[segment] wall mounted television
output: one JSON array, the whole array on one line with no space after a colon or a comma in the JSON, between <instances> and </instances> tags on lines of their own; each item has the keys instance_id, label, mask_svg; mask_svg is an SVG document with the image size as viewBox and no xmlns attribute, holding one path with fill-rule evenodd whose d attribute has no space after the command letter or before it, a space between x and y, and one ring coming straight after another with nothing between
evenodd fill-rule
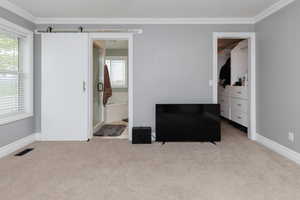
<instances>
[{"instance_id":1,"label":"wall mounted television","mask_svg":"<svg viewBox=\"0 0 300 200\"><path fill-rule=\"evenodd\" d=\"M217 142L221 140L220 115L220 104L156 104L156 141L161 142L189 142L187 141L194 142L198 141L203 142Z\"/></svg>"}]
</instances>

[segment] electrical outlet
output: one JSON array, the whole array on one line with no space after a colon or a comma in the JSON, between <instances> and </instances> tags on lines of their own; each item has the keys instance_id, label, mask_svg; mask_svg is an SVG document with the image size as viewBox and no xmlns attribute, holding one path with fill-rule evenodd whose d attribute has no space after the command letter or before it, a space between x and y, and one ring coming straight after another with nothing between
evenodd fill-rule
<instances>
[{"instance_id":1,"label":"electrical outlet","mask_svg":"<svg viewBox=\"0 0 300 200\"><path fill-rule=\"evenodd\" d=\"M294 133L293 132L289 132L288 135L288 140L293 143L294 141Z\"/></svg>"},{"instance_id":2,"label":"electrical outlet","mask_svg":"<svg viewBox=\"0 0 300 200\"><path fill-rule=\"evenodd\" d=\"M209 80L209 86L212 87L213 85L213 80Z\"/></svg>"}]
</instances>

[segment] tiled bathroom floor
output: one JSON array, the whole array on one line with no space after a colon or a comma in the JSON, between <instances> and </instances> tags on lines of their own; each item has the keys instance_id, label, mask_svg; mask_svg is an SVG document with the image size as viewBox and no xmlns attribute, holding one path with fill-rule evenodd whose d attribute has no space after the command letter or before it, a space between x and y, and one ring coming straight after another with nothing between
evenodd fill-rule
<instances>
[{"instance_id":1,"label":"tiled bathroom floor","mask_svg":"<svg viewBox=\"0 0 300 200\"><path fill-rule=\"evenodd\" d=\"M123 132L120 136L112 136L114 137L108 136L103 136L98 138L105 139L128 139L129 135L128 134L128 123L123 121L118 121L116 122L109 123L107 124L121 125L125 125L127 126Z\"/></svg>"}]
</instances>

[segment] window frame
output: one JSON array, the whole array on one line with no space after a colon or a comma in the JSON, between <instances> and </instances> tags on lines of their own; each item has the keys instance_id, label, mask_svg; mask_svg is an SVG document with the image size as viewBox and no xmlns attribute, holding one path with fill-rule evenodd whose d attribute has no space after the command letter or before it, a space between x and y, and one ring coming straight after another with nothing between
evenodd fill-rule
<instances>
[{"instance_id":1,"label":"window frame","mask_svg":"<svg viewBox=\"0 0 300 200\"><path fill-rule=\"evenodd\" d=\"M106 60L125 60L125 85L123 86L116 86L112 84L112 80L111 83L111 87L114 89L127 89L128 87L128 56L106 56L105 59L105 63L106 65Z\"/></svg>"},{"instance_id":2,"label":"window frame","mask_svg":"<svg viewBox=\"0 0 300 200\"><path fill-rule=\"evenodd\" d=\"M0 18L0 31L9 34L19 37L19 52L22 52L19 56L19 63L22 67L22 73L24 77L23 88L24 86L24 112L18 112L15 114L4 116L0 116L0 125L3 125L34 116L33 109L33 31L27 29L13 23L2 18Z\"/></svg>"}]
</instances>

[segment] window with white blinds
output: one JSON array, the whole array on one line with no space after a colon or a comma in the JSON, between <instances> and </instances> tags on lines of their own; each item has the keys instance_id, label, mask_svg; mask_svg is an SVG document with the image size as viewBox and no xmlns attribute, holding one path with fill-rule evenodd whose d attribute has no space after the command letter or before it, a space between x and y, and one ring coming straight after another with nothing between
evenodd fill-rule
<instances>
[{"instance_id":1,"label":"window with white blinds","mask_svg":"<svg viewBox=\"0 0 300 200\"><path fill-rule=\"evenodd\" d=\"M19 62L19 38L17 37L9 36L8 34L0 33L0 92L0 117L2 116L12 115L20 112L24 112L24 105L23 74L21 66Z\"/></svg>"},{"instance_id":2,"label":"window with white blinds","mask_svg":"<svg viewBox=\"0 0 300 200\"><path fill-rule=\"evenodd\" d=\"M127 88L127 57L125 56L109 56L105 58L105 62L108 67L109 74L110 78L111 86L113 88Z\"/></svg>"},{"instance_id":3,"label":"window with white blinds","mask_svg":"<svg viewBox=\"0 0 300 200\"><path fill-rule=\"evenodd\" d=\"M33 68L32 60L33 56L33 33L30 31L12 23L0 18L0 125L29 117L33 115L33 86L32 82Z\"/></svg>"}]
</instances>

